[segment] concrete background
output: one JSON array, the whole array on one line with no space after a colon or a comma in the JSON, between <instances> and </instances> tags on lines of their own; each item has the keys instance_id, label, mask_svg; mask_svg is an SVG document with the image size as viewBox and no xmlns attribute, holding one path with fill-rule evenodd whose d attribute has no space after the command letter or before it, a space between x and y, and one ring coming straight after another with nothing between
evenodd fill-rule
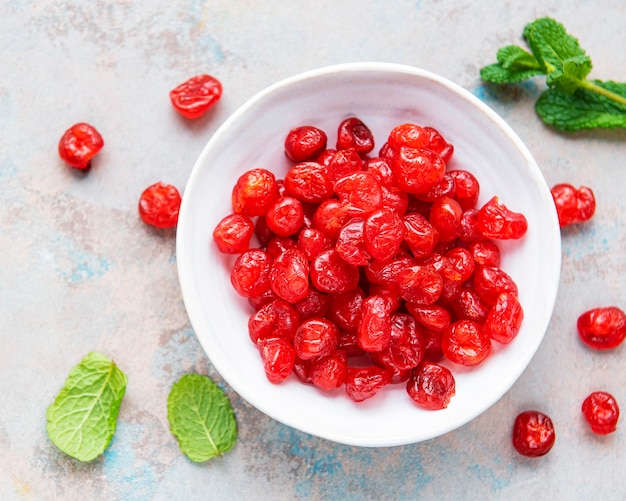
<instances>
[{"instance_id":1,"label":"concrete background","mask_svg":"<svg viewBox=\"0 0 626 501\"><path fill-rule=\"evenodd\" d=\"M562 22L594 59L593 78L626 81L626 4L620 0L546 0L477 2L468 0L319 0L315 2L231 0L131 1L0 0L0 456L0 499L94 499L275 499L626 499L626 424L609 437L597 437L588 432L579 409L584 396L596 388L612 392L626 413L626 346L608 353L593 352L579 343L574 325L579 314L594 306L613 304L626 308L625 264L626 138L625 130L561 134L542 125L532 105L544 87L543 78L501 90L482 85L478 69L494 60L498 47L521 43L523 25L547 14ZM185 313L177 280L174 230L154 231L140 222L136 207L141 190L159 179L183 188L196 158L215 129L246 99L278 79L328 64L371 60L410 64L439 73L474 93L501 114L528 145L550 185L560 182L591 186L599 204L592 222L564 230L561 286L553 318L540 350L515 386L487 412L458 430L427 442L399 447L364 449L339 445L295 431L259 413L225 386L201 349ZM114 438L104 456L82 465L59 451L47 439L45 413L73 365L93 349L112 357L130 378ZM208 374L226 389L238 417L239 439L232 452L203 464L194 464L180 452L167 424L166 398L172 383L188 371ZM556 422L557 442L550 454L534 461L517 455L510 445L510 428L516 413L531 407L543 409ZM170 107L168 90L196 73L213 73L224 85L223 99L215 109L197 122L184 121ZM57 158L57 142L64 130L76 121L89 121L102 132L106 144L87 176L70 170Z\"/></svg>"}]
</instances>

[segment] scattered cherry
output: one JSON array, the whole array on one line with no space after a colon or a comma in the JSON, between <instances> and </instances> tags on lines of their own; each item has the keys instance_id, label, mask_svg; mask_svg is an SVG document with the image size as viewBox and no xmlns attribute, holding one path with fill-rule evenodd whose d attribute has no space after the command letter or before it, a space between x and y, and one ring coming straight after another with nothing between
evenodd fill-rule
<instances>
[{"instance_id":1,"label":"scattered cherry","mask_svg":"<svg viewBox=\"0 0 626 501\"><path fill-rule=\"evenodd\" d=\"M547 454L552 448L555 442L556 436L552 420L542 412L534 410L529 410L521 413L516 417L513 428L512 443L517 452L524 456L531 457L538 457Z\"/></svg>"},{"instance_id":2,"label":"scattered cherry","mask_svg":"<svg viewBox=\"0 0 626 501\"><path fill-rule=\"evenodd\" d=\"M620 413L618 405L614 397L609 393L602 391L595 391L588 395L583 402L582 407L582 412L593 433L604 435L615 432Z\"/></svg>"},{"instance_id":3,"label":"scattered cherry","mask_svg":"<svg viewBox=\"0 0 626 501\"><path fill-rule=\"evenodd\" d=\"M99 132L91 125L87 123L77 123L64 132L58 144L58 149L61 159L74 168L84 170L88 168L92 158L104 147L104 142Z\"/></svg>"},{"instance_id":4,"label":"scattered cherry","mask_svg":"<svg viewBox=\"0 0 626 501\"><path fill-rule=\"evenodd\" d=\"M596 203L594 194L590 187L582 186L577 189L572 185L567 183L562 183L556 185L551 188L551 192L557 212L560 227L567 226L576 223L581 223L591 219L595 211Z\"/></svg>"},{"instance_id":5,"label":"scattered cherry","mask_svg":"<svg viewBox=\"0 0 626 501\"><path fill-rule=\"evenodd\" d=\"M577 327L580 338L586 345L592 348L601 350L612 349L620 345L624 340L626 336L626 315L620 308L613 306L607 307L598 307L587 311L580 315L577 322Z\"/></svg>"},{"instance_id":6,"label":"scattered cherry","mask_svg":"<svg viewBox=\"0 0 626 501\"><path fill-rule=\"evenodd\" d=\"M197 119L206 113L222 96L222 86L219 80L212 76L206 74L202 74L190 78L169 92L171 102L176 111L184 117L190 119Z\"/></svg>"},{"instance_id":7,"label":"scattered cherry","mask_svg":"<svg viewBox=\"0 0 626 501\"><path fill-rule=\"evenodd\" d=\"M163 229L173 227L177 225L179 212L182 199L178 190L175 186L158 182L144 189L139 199L138 208L141 219L147 224Z\"/></svg>"}]
</instances>

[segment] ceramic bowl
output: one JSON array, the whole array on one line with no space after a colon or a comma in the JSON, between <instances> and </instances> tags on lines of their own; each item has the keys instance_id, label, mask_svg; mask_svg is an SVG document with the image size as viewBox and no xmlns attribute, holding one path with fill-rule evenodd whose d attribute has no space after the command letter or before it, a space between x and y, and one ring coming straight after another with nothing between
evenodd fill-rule
<instances>
[{"instance_id":1,"label":"ceramic bowl","mask_svg":"<svg viewBox=\"0 0 626 501\"><path fill-rule=\"evenodd\" d=\"M177 263L184 303L194 331L215 369L238 394L259 410L282 423L306 433L343 444L372 447L403 445L433 438L462 426L489 408L511 388L539 348L550 320L556 296L560 271L560 229L550 191L531 153L511 128L496 113L469 92L436 74L409 66L383 63L355 63L326 67L287 78L263 90L234 112L218 129L199 156L184 191L177 232ZM473 172L481 183L480 205L496 194L512 210L526 214L529 229L521 240L501 242L502 268L516 281L525 316L521 330L511 344L495 346L487 360L472 369L445 362L456 378L456 393L446 410L432 411L419 409L406 394L405 384L391 385L362 403L352 402L342 390L328 393L302 383L293 375L279 385L267 381L257 349L248 336L247 323L251 310L247 300L237 295L230 284L230 270L235 257L219 253L212 239L213 228L231 210L231 189L243 171L257 167L267 168L282 178L290 165L284 153L284 137L291 128L308 123L326 130L331 148L334 144L338 122L349 116L357 116L371 128L380 148L392 127L407 122L436 127L456 149L448 169L461 168Z\"/></svg>"}]
</instances>

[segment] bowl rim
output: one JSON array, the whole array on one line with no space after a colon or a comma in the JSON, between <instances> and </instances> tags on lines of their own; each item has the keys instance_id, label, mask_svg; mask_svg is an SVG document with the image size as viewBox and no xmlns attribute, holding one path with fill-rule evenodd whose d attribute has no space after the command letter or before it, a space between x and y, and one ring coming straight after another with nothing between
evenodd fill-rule
<instances>
[{"instance_id":1,"label":"bowl rim","mask_svg":"<svg viewBox=\"0 0 626 501\"><path fill-rule=\"evenodd\" d=\"M345 74L366 72L397 73L419 77L438 84L468 102L493 123L506 137L524 159L534 183L547 186L537 163L527 147L506 121L485 103L466 89L442 76L427 70L403 64L384 62L353 62L329 65L299 73L282 79L266 87L252 96L228 116L209 139L195 162L185 187L192 185L201 174L202 166L213 147L228 130L235 123L252 108L267 97L284 88L298 83L327 75L341 73ZM479 411L466 413L451 426L438 429L417 439L399 439L394 442L378 440L374 437L368 437L362 440L351 440L333 432L319 433L278 416L270 409L250 400L246 391L230 378L223 377L230 372L219 359L212 359L210 355L212 351L204 336L196 335L208 359L229 386L241 397L263 413L280 422L295 429L335 442L354 446L369 447L378 447L402 445L421 441L440 436L462 426L487 410L508 392L528 366L544 338L552 316L558 290L561 266L561 243L560 238L555 244L549 257L550 269L553 274L547 282L554 285L546 300L547 313L541 334L536 337L535 342L511 380L513 381L504 391L485 403ZM187 235L186 215L190 205L184 189L179 216L179 225L176 238L176 258L179 281L184 304L191 325L195 332L202 305L189 294L192 289L193 275L185 250ZM553 213L546 215L558 228L558 221L555 208Z\"/></svg>"}]
</instances>

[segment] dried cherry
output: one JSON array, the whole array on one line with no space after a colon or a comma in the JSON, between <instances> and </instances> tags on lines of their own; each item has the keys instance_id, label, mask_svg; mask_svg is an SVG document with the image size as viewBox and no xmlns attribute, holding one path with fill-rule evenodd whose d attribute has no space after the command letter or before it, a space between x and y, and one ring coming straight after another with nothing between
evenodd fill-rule
<instances>
[{"instance_id":1,"label":"dried cherry","mask_svg":"<svg viewBox=\"0 0 626 501\"><path fill-rule=\"evenodd\" d=\"M456 390L454 377L451 371L447 368L439 364L429 361L425 361L413 370L407 384L406 389L408 394L414 402L423 408L431 410L437 410L446 408L454 395Z\"/></svg>"},{"instance_id":2,"label":"dried cherry","mask_svg":"<svg viewBox=\"0 0 626 501\"><path fill-rule=\"evenodd\" d=\"M621 344L626 337L626 315L620 308L613 306L599 307L588 310L578 317L577 328L581 340L588 346L592 348L602 350L615 348Z\"/></svg>"},{"instance_id":3,"label":"dried cherry","mask_svg":"<svg viewBox=\"0 0 626 501\"><path fill-rule=\"evenodd\" d=\"M144 189L139 199L138 208L139 214L144 223L163 229L171 228L177 225L179 212L182 200L179 191L175 186L158 182Z\"/></svg>"},{"instance_id":4,"label":"dried cherry","mask_svg":"<svg viewBox=\"0 0 626 501\"><path fill-rule=\"evenodd\" d=\"M594 391L585 398L581 409L584 417L591 429L593 433L604 435L614 432L616 430L620 412L619 407L614 397L609 393L602 391Z\"/></svg>"},{"instance_id":5,"label":"dried cherry","mask_svg":"<svg viewBox=\"0 0 626 501\"><path fill-rule=\"evenodd\" d=\"M556 437L553 422L549 417L540 411L532 410L521 412L515 419L513 428L512 441L514 448L522 455L529 457L537 457L545 455L551 450L554 445Z\"/></svg>"},{"instance_id":6,"label":"dried cherry","mask_svg":"<svg viewBox=\"0 0 626 501\"><path fill-rule=\"evenodd\" d=\"M286 156L291 160L295 162L302 162L315 159L319 155L325 150L327 143L327 135L323 130L317 127L309 125L303 125L290 130L287 135L284 142L284 148Z\"/></svg>"},{"instance_id":7,"label":"dried cherry","mask_svg":"<svg viewBox=\"0 0 626 501\"><path fill-rule=\"evenodd\" d=\"M220 252L230 254L240 254L249 248L251 238L254 233L254 224L250 218L246 216L238 214L230 214L222 219L216 226L212 234L214 240Z\"/></svg>"},{"instance_id":8,"label":"dried cherry","mask_svg":"<svg viewBox=\"0 0 626 501\"><path fill-rule=\"evenodd\" d=\"M266 169L256 168L247 171L239 177L232 191L232 204L234 213L243 214L250 216L265 216L269 207L280 197L278 185L274 174Z\"/></svg>"},{"instance_id":9,"label":"dried cherry","mask_svg":"<svg viewBox=\"0 0 626 501\"><path fill-rule=\"evenodd\" d=\"M336 149L341 150L350 148L354 148L359 154L364 155L372 151L375 145L373 135L370 129L357 117L349 117L340 122L338 128Z\"/></svg>"},{"instance_id":10,"label":"dried cherry","mask_svg":"<svg viewBox=\"0 0 626 501\"><path fill-rule=\"evenodd\" d=\"M295 361L295 350L292 344L287 339L280 337L275 338L264 338L258 340L257 344L264 367L265 373L268 380L275 384L281 383L285 379L292 373Z\"/></svg>"},{"instance_id":11,"label":"dried cherry","mask_svg":"<svg viewBox=\"0 0 626 501\"><path fill-rule=\"evenodd\" d=\"M63 160L72 167L77 169L86 170L90 165L91 159L103 148L104 144L103 138L96 128L89 124L81 122L73 125L65 131L60 140L58 146L58 151L61 158Z\"/></svg>"},{"instance_id":12,"label":"dried cherry","mask_svg":"<svg viewBox=\"0 0 626 501\"><path fill-rule=\"evenodd\" d=\"M470 320L458 320L446 328L442 335L441 346L444 356L451 361L461 365L472 366L477 365L486 359L490 352L491 348L491 340L481 324Z\"/></svg>"},{"instance_id":13,"label":"dried cherry","mask_svg":"<svg viewBox=\"0 0 626 501\"><path fill-rule=\"evenodd\" d=\"M596 204L594 194L591 188L583 186L577 189L572 185L565 183L555 185L551 188L551 192L555 205L559 221L560 228L571 224L584 222L590 219L595 212Z\"/></svg>"},{"instance_id":14,"label":"dried cherry","mask_svg":"<svg viewBox=\"0 0 626 501\"><path fill-rule=\"evenodd\" d=\"M211 75L202 74L190 78L170 91L169 95L172 104L176 111L184 117L190 119L197 119L203 115L221 98L223 90L220 81Z\"/></svg>"}]
</instances>

